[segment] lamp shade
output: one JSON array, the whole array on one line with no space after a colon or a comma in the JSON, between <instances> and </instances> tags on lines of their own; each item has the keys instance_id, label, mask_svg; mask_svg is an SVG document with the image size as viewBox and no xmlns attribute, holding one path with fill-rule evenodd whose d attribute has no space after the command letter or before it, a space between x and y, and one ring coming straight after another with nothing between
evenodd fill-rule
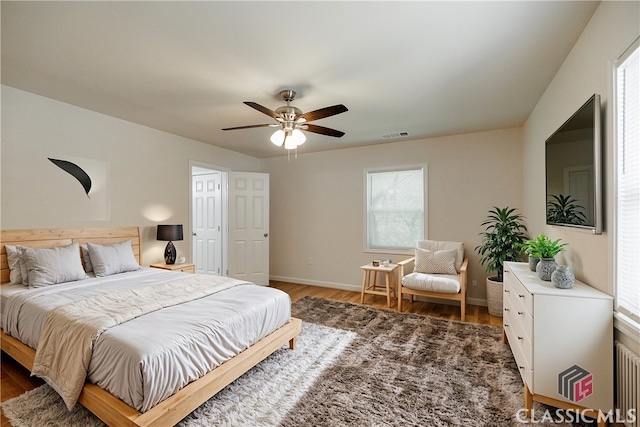
<instances>
[{"instance_id":1,"label":"lamp shade","mask_svg":"<svg viewBox=\"0 0 640 427\"><path fill-rule=\"evenodd\" d=\"M183 240L183 228L182 223L178 225L157 225L157 240L162 241L179 241Z\"/></svg>"}]
</instances>

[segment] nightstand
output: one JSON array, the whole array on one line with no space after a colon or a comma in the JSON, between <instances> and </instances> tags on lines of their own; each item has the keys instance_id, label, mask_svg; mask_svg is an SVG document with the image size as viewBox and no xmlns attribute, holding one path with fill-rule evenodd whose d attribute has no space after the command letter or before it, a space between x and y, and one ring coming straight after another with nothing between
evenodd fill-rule
<instances>
[{"instance_id":1,"label":"nightstand","mask_svg":"<svg viewBox=\"0 0 640 427\"><path fill-rule=\"evenodd\" d=\"M155 268L168 270L175 271L179 271L187 273L195 274L195 265L190 263L174 264L159 263L155 263L150 265L150 267Z\"/></svg>"}]
</instances>

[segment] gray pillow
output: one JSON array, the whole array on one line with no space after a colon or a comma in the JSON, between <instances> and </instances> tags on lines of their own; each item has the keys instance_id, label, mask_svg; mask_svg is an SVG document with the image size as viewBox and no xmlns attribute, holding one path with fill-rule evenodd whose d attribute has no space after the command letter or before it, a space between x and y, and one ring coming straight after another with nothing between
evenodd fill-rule
<instances>
[{"instance_id":1,"label":"gray pillow","mask_svg":"<svg viewBox=\"0 0 640 427\"><path fill-rule=\"evenodd\" d=\"M21 251L22 247L18 246L10 245L5 245L5 249L7 254L7 260L10 271L10 284L23 284L28 285L26 274L27 274L26 267L24 263L23 259L21 255ZM23 270L25 275L23 277Z\"/></svg>"},{"instance_id":2,"label":"gray pillow","mask_svg":"<svg viewBox=\"0 0 640 427\"><path fill-rule=\"evenodd\" d=\"M93 272L93 267L89 253L87 243L82 243L84 244L80 244L80 247L82 255L82 259L84 266L85 272L89 273Z\"/></svg>"},{"instance_id":3,"label":"gray pillow","mask_svg":"<svg viewBox=\"0 0 640 427\"><path fill-rule=\"evenodd\" d=\"M114 274L138 270L141 269L133 253L130 239L122 242L106 245L100 245L91 243L87 243L87 247L95 275L98 277L102 277Z\"/></svg>"},{"instance_id":4,"label":"gray pillow","mask_svg":"<svg viewBox=\"0 0 640 427\"><path fill-rule=\"evenodd\" d=\"M84 279L88 277L85 272L82 266L78 244L76 243L66 246L42 249L26 248L21 248L22 256L27 269L28 283L30 287L40 287Z\"/></svg>"}]
</instances>

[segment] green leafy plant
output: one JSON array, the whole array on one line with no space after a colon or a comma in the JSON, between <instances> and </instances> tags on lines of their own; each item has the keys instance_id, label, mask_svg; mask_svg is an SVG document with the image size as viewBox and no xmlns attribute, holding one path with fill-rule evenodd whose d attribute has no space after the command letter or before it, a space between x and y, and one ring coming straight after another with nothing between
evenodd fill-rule
<instances>
[{"instance_id":1,"label":"green leafy plant","mask_svg":"<svg viewBox=\"0 0 640 427\"><path fill-rule=\"evenodd\" d=\"M498 282L503 282L503 266L505 261L518 261L522 256L522 245L528 238L526 227L523 222L524 218L521 214L516 213L516 209L507 207L503 208L493 207L489 212L488 217L481 225L486 227L484 232L480 233L482 237L482 244L476 247L475 250L481 257L480 262L486 266L487 273L496 272Z\"/></svg>"},{"instance_id":2,"label":"green leafy plant","mask_svg":"<svg viewBox=\"0 0 640 427\"><path fill-rule=\"evenodd\" d=\"M534 239L525 241L521 246L524 253L536 258L553 258L560 252L565 250L566 243L560 243L560 239L552 241L545 235L540 234Z\"/></svg>"},{"instance_id":3,"label":"green leafy plant","mask_svg":"<svg viewBox=\"0 0 640 427\"><path fill-rule=\"evenodd\" d=\"M547 200L547 221L551 223L559 223L566 224L581 225L586 222L586 217L584 213L584 207L578 203L579 202L570 195L566 196L559 194L557 195L551 195L552 200Z\"/></svg>"}]
</instances>

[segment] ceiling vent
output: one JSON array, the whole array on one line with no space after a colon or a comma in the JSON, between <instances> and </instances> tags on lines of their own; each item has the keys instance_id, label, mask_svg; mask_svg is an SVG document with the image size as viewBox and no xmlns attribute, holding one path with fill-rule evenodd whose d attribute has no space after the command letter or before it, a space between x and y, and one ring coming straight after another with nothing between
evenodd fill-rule
<instances>
[{"instance_id":1,"label":"ceiling vent","mask_svg":"<svg viewBox=\"0 0 640 427\"><path fill-rule=\"evenodd\" d=\"M405 131L401 131L403 132L396 132L382 135L382 138L387 139L395 138L408 137L409 135L409 133Z\"/></svg>"}]
</instances>

